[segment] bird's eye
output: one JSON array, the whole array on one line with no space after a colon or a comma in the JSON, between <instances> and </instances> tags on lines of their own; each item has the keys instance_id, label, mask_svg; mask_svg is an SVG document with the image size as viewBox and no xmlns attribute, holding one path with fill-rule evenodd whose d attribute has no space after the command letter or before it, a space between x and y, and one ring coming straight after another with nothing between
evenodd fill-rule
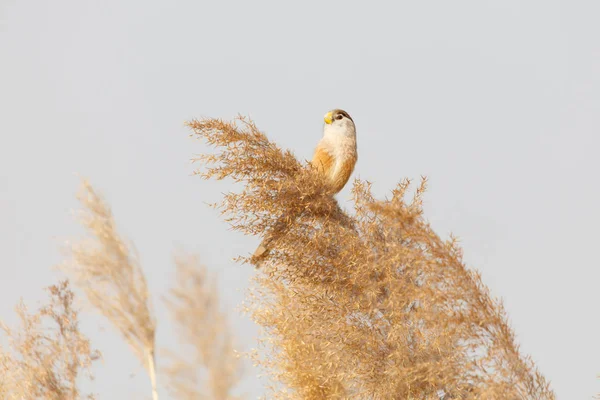
<instances>
[{"instance_id":1,"label":"bird's eye","mask_svg":"<svg viewBox=\"0 0 600 400\"><path fill-rule=\"evenodd\" d=\"M337 114L339 115L336 115L335 119L338 120L339 120L343 119L343 115L341 114Z\"/></svg>"}]
</instances>

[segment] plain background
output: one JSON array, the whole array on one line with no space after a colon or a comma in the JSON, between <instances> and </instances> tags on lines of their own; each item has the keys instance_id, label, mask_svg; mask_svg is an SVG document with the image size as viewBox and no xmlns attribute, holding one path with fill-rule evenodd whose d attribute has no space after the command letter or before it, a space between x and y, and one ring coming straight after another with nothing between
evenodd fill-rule
<instances>
[{"instance_id":1,"label":"plain background","mask_svg":"<svg viewBox=\"0 0 600 400\"><path fill-rule=\"evenodd\" d=\"M359 159L354 176L373 181L376 194L382 198L403 177L429 176L426 213L434 228L444 237L452 232L461 238L468 265L481 271L493 294L503 298L523 353L530 354L561 399L587 399L600 391L599 247L599 213L600 4L597 0L400 1L390 2L314 1L182 1L0 0L0 319L14 323L13 305L22 297L34 308L46 296L42 290L61 276L51 268L61 261L63 241L83 233L72 217L79 175L87 177L112 205L121 232L136 243L151 288L159 321L158 346L171 347L176 343L162 299L173 282L173 252L179 248L197 254L218 277L222 299L241 350L254 348L257 328L237 311L253 269L232 263L233 256L250 253L259 241L233 233L205 203L215 201L232 186L230 182L208 183L192 176L191 158L206 147L189 137L183 121L204 116L230 118L239 113L250 115L267 135L306 160L321 135L323 114L331 108L344 108L353 116L358 128ZM89 387L105 399L149 398L148 381L141 367L107 322L85 314L84 328L106 359L95 369L97 380ZM253 398L264 392L256 371L248 364L240 390ZM337 197L344 207L351 208L348 187Z\"/></svg>"}]
</instances>

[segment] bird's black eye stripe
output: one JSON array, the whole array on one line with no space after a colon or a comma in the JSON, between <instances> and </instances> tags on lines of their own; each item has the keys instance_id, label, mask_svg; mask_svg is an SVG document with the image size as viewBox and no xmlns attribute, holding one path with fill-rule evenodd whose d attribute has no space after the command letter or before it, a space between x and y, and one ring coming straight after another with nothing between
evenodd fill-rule
<instances>
[{"instance_id":1,"label":"bird's black eye stripe","mask_svg":"<svg viewBox=\"0 0 600 400\"><path fill-rule=\"evenodd\" d=\"M337 114L335 118L336 120L340 120L343 119L344 116L341 114Z\"/></svg>"},{"instance_id":2,"label":"bird's black eye stripe","mask_svg":"<svg viewBox=\"0 0 600 400\"><path fill-rule=\"evenodd\" d=\"M334 109L334 115L336 115L335 119L341 119L344 117L345 117L351 121L353 121L349 114L345 111L340 109L336 109L335 111ZM337 117L340 115L341 115L341 117Z\"/></svg>"}]
</instances>

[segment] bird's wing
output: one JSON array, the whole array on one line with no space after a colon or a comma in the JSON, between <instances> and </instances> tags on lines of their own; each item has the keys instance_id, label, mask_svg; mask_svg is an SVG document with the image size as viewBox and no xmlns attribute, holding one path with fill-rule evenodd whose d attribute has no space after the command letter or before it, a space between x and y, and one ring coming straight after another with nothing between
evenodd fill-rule
<instances>
[{"instance_id":1,"label":"bird's wing","mask_svg":"<svg viewBox=\"0 0 600 400\"><path fill-rule=\"evenodd\" d=\"M357 159L356 155L350 155L346 157L338 168L332 179L333 181L332 183L335 191L337 192L341 191L348 181L354 169Z\"/></svg>"},{"instance_id":2,"label":"bird's wing","mask_svg":"<svg viewBox=\"0 0 600 400\"><path fill-rule=\"evenodd\" d=\"M330 174L334 166L335 160L333 156L327 148L321 143L316 147L311 163L318 171L326 175Z\"/></svg>"}]
</instances>

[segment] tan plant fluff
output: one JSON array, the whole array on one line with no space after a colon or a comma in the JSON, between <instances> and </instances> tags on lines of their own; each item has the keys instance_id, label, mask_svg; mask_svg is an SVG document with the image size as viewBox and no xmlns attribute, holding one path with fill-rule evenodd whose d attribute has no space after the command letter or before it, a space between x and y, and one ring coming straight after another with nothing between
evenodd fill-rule
<instances>
[{"instance_id":1,"label":"tan plant fluff","mask_svg":"<svg viewBox=\"0 0 600 400\"><path fill-rule=\"evenodd\" d=\"M155 358L155 333L156 327L145 277L136 254L117 232L115 221L109 206L100 195L96 193L88 181L83 181L78 197L84 208L81 217L81 222L90 235L89 239L73 244L70 249L72 260L64 265L64 270L71 275L79 288L85 292L90 303L118 329L149 373L152 386L153 398L157 400Z\"/></svg>"},{"instance_id":2,"label":"tan plant fluff","mask_svg":"<svg viewBox=\"0 0 600 400\"><path fill-rule=\"evenodd\" d=\"M377 200L372 196L369 182L356 181L353 188L354 211L348 214L341 209L324 184L307 165L269 141L249 119L240 116L232 122L210 119L190 121L189 127L217 151L197 158L204 166L198 173L205 178L221 179L230 178L244 185L240 193L227 193L219 207L233 228L246 234L272 238L268 255L257 278L250 311L265 333L263 341L271 351L259 360L276 384L270 398L315 399L554 399L553 391L530 359L521 355L501 303L491 298L478 273L464 267L460 249L454 240L442 240L425 221L422 208L425 179L417 188L411 200L406 200L410 184L407 179L393 189L387 199Z\"/></svg>"},{"instance_id":3,"label":"tan plant fluff","mask_svg":"<svg viewBox=\"0 0 600 400\"><path fill-rule=\"evenodd\" d=\"M219 400L234 399L232 392L239 378L240 368L239 360L233 350L233 342L225 315L220 309L216 281L208 276L208 272L199 262L197 257L180 255L175 258L177 282L177 286L171 290L167 305L176 324L180 345L185 346L187 356L170 353L172 363L165 369L170 381L170 385L177 399L187 399L191 400L205 398Z\"/></svg>"},{"instance_id":4,"label":"tan plant fluff","mask_svg":"<svg viewBox=\"0 0 600 400\"><path fill-rule=\"evenodd\" d=\"M47 288L50 294L50 304L43 307L35 314L30 314L22 301L16 308L21 324L20 328L16 330L0 323L0 327L8 338L8 348L0 349L0 399L12 400L35 399L60 400L93 399L92 395L85 395L79 392L78 378L85 374L91 378L90 368L93 362L99 359L100 355L97 351L91 349L89 341L79 330L78 324L79 318L78 311L72 307L74 296L66 280L56 285Z\"/></svg>"}]
</instances>

